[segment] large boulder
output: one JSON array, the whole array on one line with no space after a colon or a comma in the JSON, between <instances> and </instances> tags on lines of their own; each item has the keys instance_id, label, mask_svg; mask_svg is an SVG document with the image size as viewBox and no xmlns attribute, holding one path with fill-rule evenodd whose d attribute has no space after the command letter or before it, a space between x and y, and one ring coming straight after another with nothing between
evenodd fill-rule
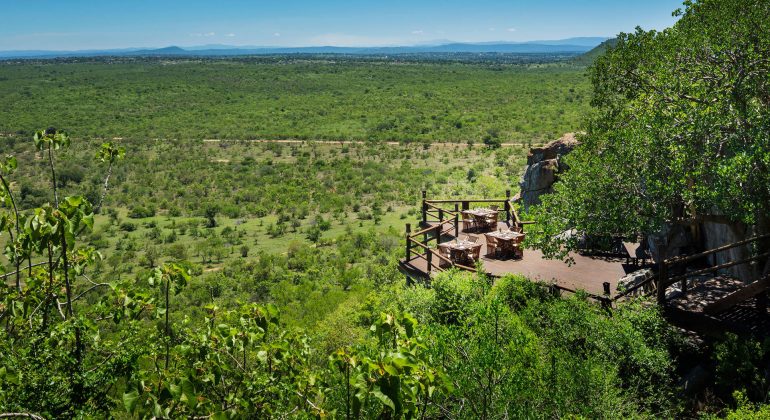
<instances>
[{"instance_id":1,"label":"large boulder","mask_svg":"<svg viewBox=\"0 0 770 420\"><path fill-rule=\"evenodd\" d=\"M542 147L532 148L529 153L527 161L527 167L521 180L520 185L521 188L520 197L526 210L531 205L540 204L540 195L551 193L553 184L557 181L559 173L567 169L563 162L561 162L562 157L572 151L578 143L573 133L567 133L560 139L551 142Z\"/></svg>"},{"instance_id":2,"label":"large boulder","mask_svg":"<svg viewBox=\"0 0 770 420\"><path fill-rule=\"evenodd\" d=\"M649 249L655 262L681 255L689 255L700 251L713 249L743 240L752 236L752 232L745 224L738 222L731 222L720 217L719 212L715 210L709 219L700 223L698 232L694 235L690 227L679 225L666 225L662 231L647 237ZM708 262L711 266L720 265L728 262L742 260L751 257L751 250L748 246L743 245L709 255ZM720 274L731 276L748 283L757 278L750 264L740 264L721 270Z\"/></svg>"},{"instance_id":3,"label":"large boulder","mask_svg":"<svg viewBox=\"0 0 770 420\"><path fill-rule=\"evenodd\" d=\"M662 260L668 259L683 254L688 254L693 245L693 239L688 229L686 229L681 225L672 225L666 224L661 231L656 233L647 235L647 245L654 262L658 263Z\"/></svg>"},{"instance_id":4,"label":"large boulder","mask_svg":"<svg viewBox=\"0 0 770 420\"><path fill-rule=\"evenodd\" d=\"M713 249L728 244L737 242L752 236L752 234L745 224L728 222L722 223L712 221L702 222L701 231L705 249ZM745 245L714 253L709 258L709 262L713 265L718 265L733 261L737 261L751 257L751 249ZM737 278L747 283L756 279L750 264L741 264L722 270L723 274L727 274Z\"/></svg>"}]
</instances>

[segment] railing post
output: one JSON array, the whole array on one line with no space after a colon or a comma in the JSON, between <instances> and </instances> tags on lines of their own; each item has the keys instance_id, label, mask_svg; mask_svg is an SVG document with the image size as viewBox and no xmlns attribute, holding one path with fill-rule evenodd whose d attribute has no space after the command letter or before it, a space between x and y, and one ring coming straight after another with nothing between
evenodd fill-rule
<instances>
[{"instance_id":1,"label":"railing post","mask_svg":"<svg viewBox=\"0 0 770 420\"><path fill-rule=\"evenodd\" d=\"M411 226L408 222L406 225L406 262L408 262L411 258L411 241L410 236L411 230Z\"/></svg>"},{"instance_id":2,"label":"railing post","mask_svg":"<svg viewBox=\"0 0 770 420\"><path fill-rule=\"evenodd\" d=\"M443 209L439 209L438 212L439 222L443 221L444 219L444 213Z\"/></svg>"},{"instance_id":3,"label":"railing post","mask_svg":"<svg viewBox=\"0 0 770 420\"><path fill-rule=\"evenodd\" d=\"M469 210L469 202L467 201L462 201L462 210Z\"/></svg>"},{"instance_id":4,"label":"railing post","mask_svg":"<svg viewBox=\"0 0 770 420\"><path fill-rule=\"evenodd\" d=\"M610 296L611 293L610 288L610 284L609 282L605 282L604 281L603 286L604 295L609 296Z\"/></svg>"},{"instance_id":5,"label":"railing post","mask_svg":"<svg viewBox=\"0 0 770 420\"><path fill-rule=\"evenodd\" d=\"M666 265L665 260L662 259L664 255L660 255L661 260L659 264L659 268L657 284L656 288L657 302L660 306L665 303L666 288L664 284L665 284L667 276L667 269Z\"/></svg>"},{"instance_id":6,"label":"railing post","mask_svg":"<svg viewBox=\"0 0 770 420\"><path fill-rule=\"evenodd\" d=\"M440 240L442 228L443 225L440 224L436 226L435 231L436 244L438 245L440 242Z\"/></svg>"},{"instance_id":7,"label":"railing post","mask_svg":"<svg viewBox=\"0 0 770 420\"><path fill-rule=\"evenodd\" d=\"M510 226L511 217L511 213L510 209L511 205L510 201L511 191L509 188L507 191L506 189L506 200L504 206L504 207L506 214L506 221L509 225Z\"/></svg>"},{"instance_id":8,"label":"railing post","mask_svg":"<svg viewBox=\"0 0 770 420\"><path fill-rule=\"evenodd\" d=\"M458 211L459 206L456 202L454 205L454 210L455 214L454 219L454 227L455 235L454 233L455 238L459 237L459 209Z\"/></svg>"},{"instance_id":9,"label":"railing post","mask_svg":"<svg viewBox=\"0 0 770 420\"><path fill-rule=\"evenodd\" d=\"M687 277L686 277L682 279L680 283L680 288L685 299L686 299L686 295L688 291Z\"/></svg>"},{"instance_id":10,"label":"railing post","mask_svg":"<svg viewBox=\"0 0 770 420\"><path fill-rule=\"evenodd\" d=\"M427 193L424 189L422 192L422 222L423 226L427 226L427 206L426 199Z\"/></svg>"},{"instance_id":11,"label":"railing post","mask_svg":"<svg viewBox=\"0 0 770 420\"><path fill-rule=\"evenodd\" d=\"M433 254L430 249L427 252L426 256L427 262L427 273L430 274L432 267L432 258Z\"/></svg>"}]
</instances>

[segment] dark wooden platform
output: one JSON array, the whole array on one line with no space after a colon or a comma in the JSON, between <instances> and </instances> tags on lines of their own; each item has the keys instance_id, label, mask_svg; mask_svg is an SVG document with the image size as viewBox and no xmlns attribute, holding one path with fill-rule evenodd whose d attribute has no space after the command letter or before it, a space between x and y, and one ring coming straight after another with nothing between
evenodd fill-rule
<instances>
[{"instance_id":1,"label":"dark wooden platform","mask_svg":"<svg viewBox=\"0 0 770 420\"><path fill-rule=\"evenodd\" d=\"M687 295L683 295L677 290L669 289L670 298L665 302L664 315L671 323L684 329L708 336L720 336L726 332L747 336L767 337L770 333L770 311L758 305L757 298L747 299L717 314L707 314L704 309L713 303L746 286L742 281L725 276L716 275L691 279Z\"/></svg>"},{"instance_id":2,"label":"dark wooden platform","mask_svg":"<svg viewBox=\"0 0 770 420\"><path fill-rule=\"evenodd\" d=\"M554 283L562 287L574 290L582 290L597 295L604 295L603 285L604 281L610 283L611 294L615 296L618 280L630 272L639 269L625 264L626 259L584 255L574 253L569 255L575 260L573 264L569 265L560 260L545 259L539 250L525 249L523 259L495 259L486 257L486 243L484 233L468 232L463 234L477 235L483 244L481 252L483 268L490 275L499 277L508 274L520 274L533 280L548 283ZM429 277L426 260L418 256L414 256L409 261L401 260L401 268L408 274L414 276ZM453 240L454 236L448 235L442 238L442 242ZM502 221L498 227L505 229L509 227Z\"/></svg>"}]
</instances>

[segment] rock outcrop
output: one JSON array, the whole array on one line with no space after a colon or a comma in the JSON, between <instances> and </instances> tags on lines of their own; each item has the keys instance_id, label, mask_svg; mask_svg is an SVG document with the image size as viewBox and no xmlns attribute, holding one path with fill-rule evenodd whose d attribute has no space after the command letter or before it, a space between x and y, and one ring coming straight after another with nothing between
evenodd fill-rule
<instances>
[{"instance_id":1,"label":"rock outcrop","mask_svg":"<svg viewBox=\"0 0 770 420\"><path fill-rule=\"evenodd\" d=\"M746 225L738 222L732 223L729 222L721 223L710 221L701 223L701 233L704 249L713 249L728 244L737 242L753 236L751 231ZM751 257L751 249L746 245L733 248L713 254L709 258L711 265L718 265L733 261L742 260ZM749 264L741 264L722 270L722 272L737 278L747 283L756 279L756 275Z\"/></svg>"},{"instance_id":2,"label":"rock outcrop","mask_svg":"<svg viewBox=\"0 0 770 420\"><path fill-rule=\"evenodd\" d=\"M578 143L573 133L567 133L560 139L551 142L542 147L531 149L528 156L527 167L520 183L521 190L520 197L526 210L530 205L535 205L540 203L540 196L552 192L552 186L558 178L558 174L567 169L561 159L565 155L572 151Z\"/></svg>"}]
</instances>

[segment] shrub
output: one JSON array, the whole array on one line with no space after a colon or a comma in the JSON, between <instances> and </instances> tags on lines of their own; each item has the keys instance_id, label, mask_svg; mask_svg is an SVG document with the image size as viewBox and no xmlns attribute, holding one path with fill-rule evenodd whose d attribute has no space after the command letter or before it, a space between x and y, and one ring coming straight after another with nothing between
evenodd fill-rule
<instances>
[{"instance_id":1,"label":"shrub","mask_svg":"<svg viewBox=\"0 0 770 420\"><path fill-rule=\"evenodd\" d=\"M474 284L474 278L472 274L453 271L441 273L433 280L432 285L435 292L435 304L432 308L433 312L432 317L438 321L447 324L451 324L456 323L464 319L471 309L474 303L478 298L477 288Z\"/></svg>"},{"instance_id":2,"label":"shrub","mask_svg":"<svg viewBox=\"0 0 770 420\"><path fill-rule=\"evenodd\" d=\"M128 216L135 219L146 218L155 216L156 212L155 208L151 207L135 206L130 209Z\"/></svg>"},{"instance_id":3,"label":"shrub","mask_svg":"<svg viewBox=\"0 0 770 420\"><path fill-rule=\"evenodd\" d=\"M136 225L130 222L122 222L119 227L121 231L128 232L132 232L136 230Z\"/></svg>"}]
</instances>

